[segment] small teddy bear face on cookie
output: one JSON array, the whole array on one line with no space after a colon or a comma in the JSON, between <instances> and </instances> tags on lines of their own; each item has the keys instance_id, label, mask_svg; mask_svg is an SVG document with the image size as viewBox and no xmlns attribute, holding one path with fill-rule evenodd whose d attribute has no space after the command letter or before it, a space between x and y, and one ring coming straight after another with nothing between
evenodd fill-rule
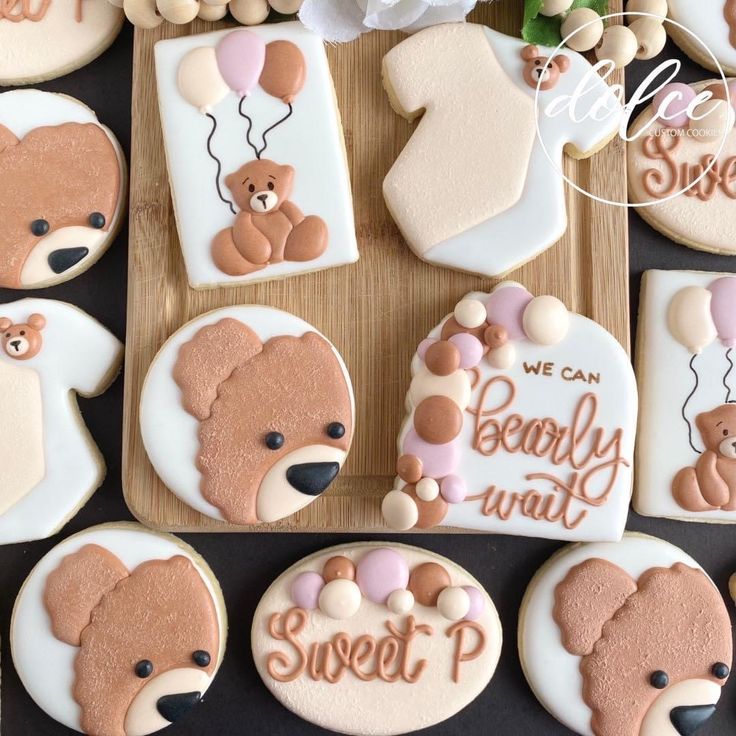
<instances>
[{"instance_id":1,"label":"small teddy bear face on cookie","mask_svg":"<svg viewBox=\"0 0 736 736\"><path fill-rule=\"evenodd\" d=\"M715 451L721 456L728 459L736 460L736 404L724 404L709 412L700 414L695 421L707 450Z\"/></svg>"},{"instance_id":2,"label":"small teddy bear face on cookie","mask_svg":"<svg viewBox=\"0 0 736 736\"><path fill-rule=\"evenodd\" d=\"M570 58L564 55L556 55L550 62L549 57L540 56L538 46L530 45L523 48L520 56L526 62L523 73L525 82L535 90L538 86L541 91L553 89L557 84L562 74L568 71L570 64Z\"/></svg>"},{"instance_id":3,"label":"small teddy bear face on cookie","mask_svg":"<svg viewBox=\"0 0 736 736\"><path fill-rule=\"evenodd\" d=\"M280 204L290 197L292 189L294 176L294 168L288 165L280 165L270 160L263 159L248 162L237 171L225 178L225 182L233 195L236 203L241 210L256 215L269 213L279 209Z\"/></svg>"},{"instance_id":4,"label":"small teddy bear face on cookie","mask_svg":"<svg viewBox=\"0 0 736 736\"><path fill-rule=\"evenodd\" d=\"M0 328L3 350L10 357L19 360L28 360L36 356L42 349L43 339L41 333L46 324L46 318L40 314L32 314L28 319L27 323L14 325L10 319L4 317L0 318Z\"/></svg>"}]
</instances>

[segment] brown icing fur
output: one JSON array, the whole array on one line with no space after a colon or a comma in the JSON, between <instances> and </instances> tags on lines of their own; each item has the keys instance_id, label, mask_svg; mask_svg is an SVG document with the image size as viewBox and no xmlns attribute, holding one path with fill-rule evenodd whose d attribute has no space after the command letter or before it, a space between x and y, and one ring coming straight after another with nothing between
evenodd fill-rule
<instances>
[{"instance_id":1,"label":"brown icing fur","mask_svg":"<svg viewBox=\"0 0 736 736\"><path fill-rule=\"evenodd\" d=\"M724 16L729 27L729 39L732 46L736 49L736 0L726 0L724 7Z\"/></svg>"},{"instance_id":2,"label":"brown icing fur","mask_svg":"<svg viewBox=\"0 0 736 736\"><path fill-rule=\"evenodd\" d=\"M36 313L27 318L27 323L15 324L8 318L0 317L0 341L4 353L10 357L19 360L28 360L38 355L42 348L43 340L41 332L46 327L46 320L43 315Z\"/></svg>"}]
</instances>

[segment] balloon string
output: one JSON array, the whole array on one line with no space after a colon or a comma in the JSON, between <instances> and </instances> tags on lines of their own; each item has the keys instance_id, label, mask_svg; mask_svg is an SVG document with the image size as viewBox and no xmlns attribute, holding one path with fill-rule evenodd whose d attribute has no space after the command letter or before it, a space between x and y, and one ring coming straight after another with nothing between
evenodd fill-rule
<instances>
[{"instance_id":1,"label":"balloon string","mask_svg":"<svg viewBox=\"0 0 736 736\"><path fill-rule=\"evenodd\" d=\"M245 94L240 100L238 110L240 116L247 120L248 126L246 133L246 140L248 144L254 152L257 159L260 159L260 155L261 153L251 140L250 136L253 126L253 122L250 116L244 112L243 107L246 98Z\"/></svg>"},{"instance_id":2,"label":"balloon string","mask_svg":"<svg viewBox=\"0 0 736 736\"><path fill-rule=\"evenodd\" d=\"M697 372L694 367L694 363L696 356L694 353L689 363L689 366L695 378L694 386L691 392L686 399L682 407L681 414L688 428L688 441L694 452L701 455L701 451L698 450L693 443L692 434L692 426L686 415L686 409L689 402L696 392L699 385L699 378Z\"/></svg>"},{"instance_id":3,"label":"balloon string","mask_svg":"<svg viewBox=\"0 0 736 736\"><path fill-rule=\"evenodd\" d=\"M723 378L723 384L727 391L725 403L731 403L731 390L728 384L728 379L730 375L734 368L734 364L730 356L731 352L731 348L728 348L725 355L729 365L729 367L726 372Z\"/></svg>"},{"instance_id":4,"label":"balloon string","mask_svg":"<svg viewBox=\"0 0 736 736\"><path fill-rule=\"evenodd\" d=\"M236 214L233 203L223 195L221 188L220 181L222 170L222 165L219 159L213 152L211 146L211 142L217 128L217 122L215 117L210 113L206 113L207 117L212 120L212 129L207 139L207 150L209 155L217 163L217 171L215 181L218 195L221 201L228 205L233 215Z\"/></svg>"},{"instance_id":5,"label":"balloon string","mask_svg":"<svg viewBox=\"0 0 736 736\"><path fill-rule=\"evenodd\" d=\"M290 118L293 113L293 105L287 102L289 110L287 114L275 123L265 130L262 136L263 145L261 149L257 152L257 157L260 159L261 154L266 150L267 146L267 135L272 131L283 123Z\"/></svg>"}]
</instances>

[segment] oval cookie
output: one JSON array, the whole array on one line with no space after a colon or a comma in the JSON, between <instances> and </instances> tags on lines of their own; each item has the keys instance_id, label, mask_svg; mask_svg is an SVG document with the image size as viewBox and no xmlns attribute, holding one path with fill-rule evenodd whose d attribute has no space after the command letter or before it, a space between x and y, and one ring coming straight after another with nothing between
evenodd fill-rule
<instances>
[{"instance_id":1,"label":"oval cookie","mask_svg":"<svg viewBox=\"0 0 736 736\"><path fill-rule=\"evenodd\" d=\"M717 588L698 564L681 550L662 540L638 534L627 534L620 543L569 545L546 562L529 585L521 607L519 626L519 651L524 672L532 689L544 707L573 732L586 736L681 736L694 733L713 714L732 663L732 639L729 615Z\"/></svg>"},{"instance_id":2,"label":"oval cookie","mask_svg":"<svg viewBox=\"0 0 736 736\"><path fill-rule=\"evenodd\" d=\"M32 698L48 715L68 727L89 735L145 736L178 721L199 702L215 676L224 655L227 626L225 607L217 580L203 559L190 547L173 536L154 533L135 523L113 523L87 529L61 542L42 558L25 581L14 606L10 635L13 660L19 676Z\"/></svg>"},{"instance_id":3,"label":"oval cookie","mask_svg":"<svg viewBox=\"0 0 736 736\"><path fill-rule=\"evenodd\" d=\"M286 312L263 306L239 306L215 310L188 323L170 338L153 361L142 392L140 421L143 441L154 468L168 488L190 506L210 517L241 525L277 521L305 507L327 490L345 461L353 437L355 410L351 382L342 358L328 340L306 322Z\"/></svg>"},{"instance_id":4,"label":"oval cookie","mask_svg":"<svg viewBox=\"0 0 736 736\"><path fill-rule=\"evenodd\" d=\"M494 673L501 652L502 628L492 600L473 577L450 560L418 548L395 544L377 542L348 544L323 550L297 563L278 578L264 594L254 616L252 632L253 656L259 673L275 697L297 715L324 728L358 736L385 736L407 733L442 722L470 703L486 688Z\"/></svg>"}]
</instances>

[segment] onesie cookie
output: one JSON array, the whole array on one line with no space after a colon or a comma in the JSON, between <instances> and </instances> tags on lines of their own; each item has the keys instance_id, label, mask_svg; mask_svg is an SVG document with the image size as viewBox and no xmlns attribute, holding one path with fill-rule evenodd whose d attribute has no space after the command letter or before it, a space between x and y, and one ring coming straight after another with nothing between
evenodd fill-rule
<instances>
[{"instance_id":1,"label":"onesie cookie","mask_svg":"<svg viewBox=\"0 0 736 736\"><path fill-rule=\"evenodd\" d=\"M0 500L0 545L44 538L58 532L101 484L105 476L105 463L85 425L74 398L75 393L86 398L97 396L106 390L118 374L124 350L119 340L86 313L64 302L41 299L25 299L0 306L0 383L3 387L3 400L0 404L0 443L4 454Z\"/></svg>"},{"instance_id":2,"label":"onesie cookie","mask_svg":"<svg viewBox=\"0 0 736 736\"><path fill-rule=\"evenodd\" d=\"M374 542L348 544L323 550L297 563L275 580L263 596L254 615L251 637L255 665L266 686L286 708L322 728L357 736L389 736L408 733L440 723L456 714L483 692L493 676L501 652L502 634L500 621L491 598L468 572L449 560L419 548L396 544Z\"/></svg>"},{"instance_id":3,"label":"onesie cookie","mask_svg":"<svg viewBox=\"0 0 736 736\"><path fill-rule=\"evenodd\" d=\"M726 98L726 85L720 80L710 80L691 85L676 83L667 85L655 98L654 103L643 111L629 130L630 141L627 146L629 201L642 205L636 210L650 225L673 240L696 249L728 255L736 254L736 134L734 127L736 98L736 83L729 82L730 102ZM667 117L659 116L660 109Z\"/></svg>"},{"instance_id":4,"label":"onesie cookie","mask_svg":"<svg viewBox=\"0 0 736 736\"><path fill-rule=\"evenodd\" d=\"M383 60L383 80L394 110L411 121L425 112L414 133L383 182L385 202L409 246L417 256L433 264L489 276L499 276L521 265L556 243L568 229L562 169L563 149L577 158L587 158L604 146L617 132L622 108L609 88L581 55L568 49L550 59L553 50L531 45L478 24L447 24L423 30L394 47ZM544 113L551 102L568 99L585 78L588 91L576 102L579 123L563 112L554 116ZM606 119L602 121L589 118L590 107L598 104Z\"/></svg>"},{"instance_id":5,"label":"onesie cookie","mask_svg":"<svg viewBox=\"0 0 736 736\"><path fill-rule=\"evenodd\" d=\"M149 531L140 525L120 522L93 527L64 540L45 555L28 576L16 600L10 627L11 651L15 668L27 691L39 707L62 725L91 736L146 736L182 719L203 697L218 670L225 652L227 617L219 584L205 561L191 547L175 537Z\"/></svg>"},{"instance_id":6,"label":"onesie cookie","mask_svg":"<svg viewBox=\"0 0 736 736\"><path fill-rule=\"evenodd\" d=\"M351 381L341 357L328 340L307 323L291 314L265 306L238 306L216 310L187 323L165 343L151 365L142 392L140 414L142 438L152 464L166 486L183 501L206 516L243 526L280 520L305 507L327 490L345 461L353 437L355 410Z\"/></svg>"},{"instance_id":7,"label":"onesie cookie","mask_svg":"<svg viewBox=\"0 0 736 736\"><path fill-rule=\"evenodd\" d=\"M23 85L49 80L70 73L95 59L111 45L122 27L124 16L122 8L111 3L94 0L4 0L0 5L0 86Z\"/></svg>"},{"instance_id":8,"label":"onesie cookie","mask_svg":"<svg viewBox=\"0 0 736 736\"><path fill-rule=\"evenodd\" d=\"M618 342L598 324L569 310L553 296L534 296L518 283L504 282L490 294L471 293L421 342L411 364L412 378L406 398L406 417L399 434L396 484L383 501L383 515L389 526L397 530L426 529L440 525L496 533L581 541L612 541L622 538L631 494L632 463L637 411L637 390L628 356Z\"/></svg>"},{"instance_id":9,"label":"onesie cookie","mask_svg":"<svg viewBox=\"0 0 736 736\"><path fill-rule=\"evenodd\" d=\"M350 263L358 259L349 176L341 127L323 41L296 21L166 40L155 45L159 100L173 202L189 284L197 288L274 279Z\"/></svg>"},{"instance_id":10,"label":"onesie cookie","mask_svg":"<svg viewBox=\"0 0 736 736\"><path fill-rule=\"evenodd\" d=\"M67 96L34 90L9 91L0 95L0 287L20 289L41 288L67 281L85 271L101 257L115 238L124 215L127 190L127 169L122 150L111 130L99 123L94 112L80 102Z\"/></svg>"},{"instance_id":11,"label":"onesie cookie","mask_svg":"<svg viewBox=\"0 0 736 736\"><path fill-rule=\"evenodd\" d=\"M719 591L697 562L673 545L653 537L627 533L619 543L593 543L566 546L543 565L531 582L521 605L518 640L521 663L529 684L542 705L570 730L583 736L692 736L714 713L732 664L732 635L729 615Z\"/></svg>"}]
</instances>

